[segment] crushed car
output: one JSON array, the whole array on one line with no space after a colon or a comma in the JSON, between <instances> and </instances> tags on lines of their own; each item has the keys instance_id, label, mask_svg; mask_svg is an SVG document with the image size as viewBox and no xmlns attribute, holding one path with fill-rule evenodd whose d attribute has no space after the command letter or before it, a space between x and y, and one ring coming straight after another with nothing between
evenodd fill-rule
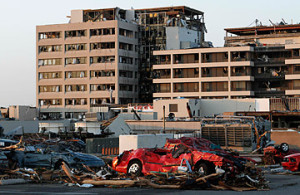
<instances>
[{"instance_id":1,"label":"crushed car","mask_svg":"<svg viewBox=\"0 0 300 195\"><path fill-rule=\"evenodd\" d=\"M217 172L215 171L219 169L224 170L227 174L232 175L237 174L244 169L244 165L248 160L243 158L238 158L231 154L221 149L221 148L207 140L199 138L184 137L179 139L168 139L164 147L162 148L142 148L134 150L125 151L117 157L113 158L112 167L115 171L138 176L142 174L147 175L151 174L153 172L177 172L185 169L185 171L196 172L200 175L206 175Z\"/></svg>"},{"instance_id":2,"label":"crushed car","mask_svg":"<svg viewBox=\"0 0 300 195\"><path fill-rule=\"evenodd\" d=\"M18 167L27 167L31 168L42 167L57 169L60 168L61 164L64 162L69 166L73 168L79 168L85 165L91 168L99 168L105 166L105 162L101 159L93 155L81 153L79 152L75 152L71 150L65 145L60 144L50 145L49 140L33 145L26 144L22 141L23 139L22 137L19 142L16 144L1 148L0 148L6 156L8 161L8 166L10 169L14 169Z\"/></svg>"},{"instance_id":3,"label":"crushed car","mask_svg":"<svg viewBox=\"0 0 300 195\"><path fill-rule=\"evenodd\" d=\"M300 153L294 153L296 154L292 154L284 157L282 163L281 161L281 165L282 165L284 169L289 170L294 172L295 171L300 171Z\"/></svg>"}]
</instances>

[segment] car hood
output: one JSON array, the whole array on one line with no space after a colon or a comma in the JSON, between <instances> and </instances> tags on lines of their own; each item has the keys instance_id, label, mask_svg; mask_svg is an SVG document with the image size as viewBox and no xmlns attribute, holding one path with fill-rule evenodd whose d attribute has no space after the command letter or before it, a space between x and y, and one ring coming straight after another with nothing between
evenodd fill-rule
<instances>
[{"instance_id":1,"label":"car hood","mask_svg":"<svg viewBox=\"0 0 300 195\"><path fill-rule=\"evenodd\" d=\"M82 160L87 161L103 161L103 160L93 155L87 154L76 152L72 152L71 154L75 157Z\"/></svg>"},{"instance_id":2,"label":"car hood","mask_svg":"<svg viewBox=\"0 0 300 195\"><path fill-rule=\"evenodd\" d=\"M300 156L300 153L294 153L296 154L292 154L284 157L285 158L296 157Z\"/></svg>"}]
</instances>

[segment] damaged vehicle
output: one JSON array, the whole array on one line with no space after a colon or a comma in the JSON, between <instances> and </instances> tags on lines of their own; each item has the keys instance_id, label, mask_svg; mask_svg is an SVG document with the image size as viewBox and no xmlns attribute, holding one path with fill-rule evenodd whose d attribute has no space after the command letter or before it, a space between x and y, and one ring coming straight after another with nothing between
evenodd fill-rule
<instances>
[{"instance_id":1,"label":"damaged vehicle","mask_svg":"<svg viewBox=\"0 0 300 195\"><path fill-rule=\"evenodd\" d=\"M151 172L176 172L180 171L195 172L201 175L207 175L213 173L217 170L221 169L230 175L234 175L237 174L244 169L244 165L248 160L243 158L238 158L223 150L218 146L205 139L184 137L179 139L168 139L164 147L162 148L142 148L134 150L125 151L119 156L114 158L112 164L113 169L118 172L125 173L138 176L142 174L147 175L151 174Z\"/></svg>"},{"instance_id":2,"label":"damaged vehicle","mask_svg":"<svg viewBox=\"0 0 300 195\"><path fill-rule=\"evenodd\" d=\"M274 144L263 149L264 153L264 157L263 158L264 164L280 164L283 160L285 156L297 153L299 153L299 151L295 149L290 149L288 144L286 143L282 143L279 145L274 145Z\"/></svg>"},{"instance_id":3,"label":"damaged vehicle","mask_svg":"<svg viewBox=\"0 0 300 195\"><path fill-rule=\"evenodd\" d=\"M80 168L84 165L97 169L106 166L103 160L93 155L76 152L67 149L63 152L55 152L55 151L39 149L39 148L31 150L27 150L27 146L24 151L12 150L8 153L6 153L9 165L9 168L13 169L17 167L24 167L33 168L42 167L54 169L59 169L63 161L69 166L73 168Z\"/></svg>"},{"instance_id":4,"label":"damaged vehicle","mask_svg":"<svg viewBox=\"0 0 300 195\"><path fill-rule=\"evenodd\" d=\"M292 171L300 171L300 153L294 153L296 154L292 154L284 157L282 163L281 163L284 169L286 169Z\"/></svg>"}]
</instances>

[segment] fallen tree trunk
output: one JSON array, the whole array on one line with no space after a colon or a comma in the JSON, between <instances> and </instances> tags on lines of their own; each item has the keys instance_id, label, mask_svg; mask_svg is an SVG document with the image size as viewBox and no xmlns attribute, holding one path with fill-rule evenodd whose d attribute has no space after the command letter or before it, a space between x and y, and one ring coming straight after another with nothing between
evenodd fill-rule
<instances>
[{"instance_id":1,"label":"fallen tree trunk","mask_svg":"<svg viewBox=\"0 0 300 195\"><path fill-rule=\"evenodd\" d=\"M97 186L110 185L134 185L140 181L128 180L101 180L97 181L93 180L85 180L81 183L86 184L92 184Z\"/></svg>"},{"instance_id":2,"label":"fallen tree trunk","mask_svg":"<svg viewBox=\"0 0 300 195\"><path fill-rule=\"evenodd\" d=\"M141 180L142 184L143 183L147 186L149 186L153 188L160 189L179 189L182 187L179 185L160 185L153 183L149 180Z\"/></svg>"}]
</instances>

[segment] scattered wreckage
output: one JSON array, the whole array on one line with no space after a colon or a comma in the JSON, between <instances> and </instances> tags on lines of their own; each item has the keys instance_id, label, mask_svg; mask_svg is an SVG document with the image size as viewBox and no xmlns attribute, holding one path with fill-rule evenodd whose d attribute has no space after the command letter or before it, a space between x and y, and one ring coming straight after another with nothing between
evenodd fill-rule
<instances>
[{"instance_id":1,"label":"scattered wreckage","mask_svg":"<svg viewBox=\"0 0 300 195\"><path fill-rule=\"evenodd\" d=\"M22 139L16 144L1 148L8 152L10 160L14 158L18 165L23 165L16 169L1 169L1 175L4 175L4 179L12 179L21 178L35 182L62 182L69 186L75 185L82 187L100 186L115 187L132 187L130 186L175 189L204 189L227 190L234 190L238 191L264 189L268 189L268 184L261 172L252 162L237 156L220 148L207 140L198 138L191 138L171 139L167 141L164 148L140 149L140 154L145 158L149 155L160 159L151 159L169 165L164 167L161 165L153 163L148 165L150 167L142 169L140 175L132 174L137 167L133 166L128 175L127 168L125 173L118 173L113 170L122 163L122 157L125 157L125 153L114 159L112 165L113 169L109 165L105 165L101 159L90 155L92 161L98 158L100 169L95 169L88 163L89 159L86 154L81 156L82 160L74 151L69 151L64 154L55 150L59 147L55 144L48 144L55 142L48 140L34 146L35 150L26 152L25 148L33 148L24 145L25 140ZM57 158L61 158L60 166L55 167L55 161L58 162ZM69 159L64 159L61 155L66 155ZM204 161L208 162L207 166ZM177 169L173 169L176 165ZM51 158L51 163L48 162ZM71 162L76 162L75 165ZM47 147L44 146L46 142ZM29 161L26 162L27 157ZM20 158L22 162L19 162Z\"/></svg>"}]
</instances>

